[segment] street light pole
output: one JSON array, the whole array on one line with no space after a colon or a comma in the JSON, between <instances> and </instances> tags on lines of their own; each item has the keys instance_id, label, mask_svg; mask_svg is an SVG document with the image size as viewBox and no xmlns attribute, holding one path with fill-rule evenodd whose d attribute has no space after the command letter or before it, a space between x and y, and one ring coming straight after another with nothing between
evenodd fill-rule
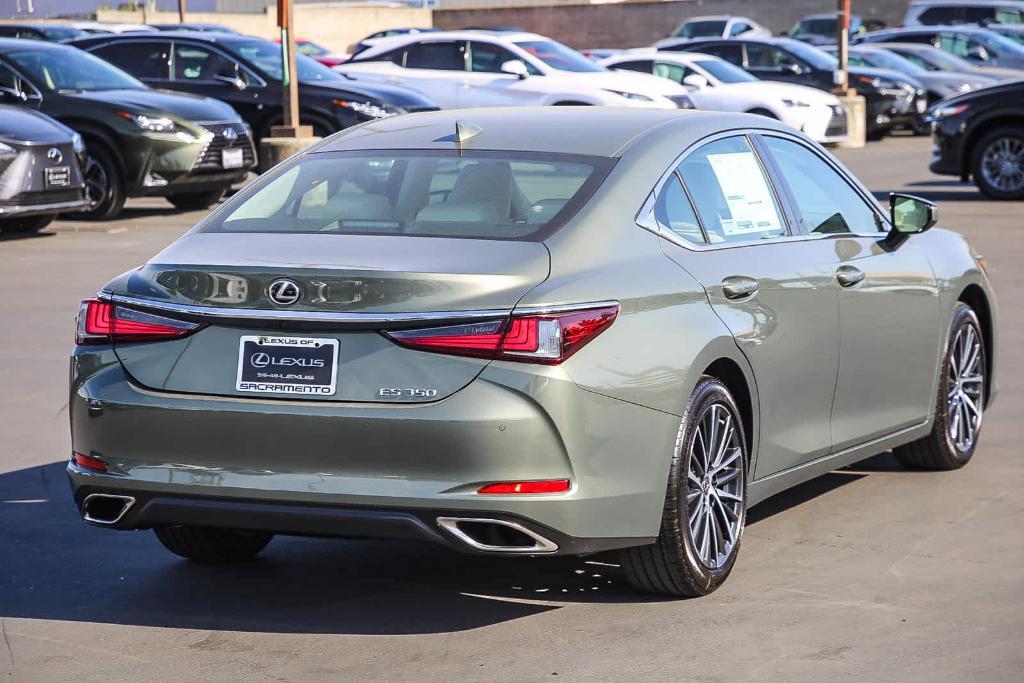
<instances>
[{"instance_id":1,"label":"street light pole","mask_svg":"<svg viewBox=\"0 0 1024 683\"><path fill-rule=\"evenodd\" d=\"M283 125L274 129L273 137L307 137L313 133L310 129L300 133L298 90L298 82L296 76L295 38L294 34L293 5L293 0L277 0L277 13L281 44L282 58L282 85Z\"/></svg>"},{"instance_id":2,"label":"street light pole","mask_svg":"<svg viewBox=\"0 0 1024 683\"><path fill-rule=\"evenodd\" d=\"M845 96L849 94L848 51L851 5L851 0L837 0L837 38L839 69L840 75L839 82L835 84L837 94Z\"/></svg>"}]
</instances>

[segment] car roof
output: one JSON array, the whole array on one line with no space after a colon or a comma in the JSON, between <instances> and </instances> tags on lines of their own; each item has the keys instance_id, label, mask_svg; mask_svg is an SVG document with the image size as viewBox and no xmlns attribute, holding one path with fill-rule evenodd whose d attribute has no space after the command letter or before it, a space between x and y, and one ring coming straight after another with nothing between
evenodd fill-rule
<instances>
[{"instance_id":1,"label":"car roof","mask_svg":"<svg viewBox=\"0 0 1024 683\"><path fill-rule=\"evenodd\" d=\"M617 157L655 135L655 131L672 134L671 148L680 152L693 142L722 130L764 128L793 131L783 124L752 115L690 110L601 107L542 107L538 106L445 110L387 118L352 128L326 140L316 151L429 149L448 150L458 149L453 141L457 122L464 122L479 127L480 131L465 144L465 149L512 151L527 151L610 157ZM664 150L666 141L659 134L657 148Z\"/></svg>"},{"instance_id":2,"label":"car roof","mask_svg":"<svg viewBox=\"0 0 1024 683\"><path fill-rule=\"evenodd\" d=\"M731 19L741 19L751 21L749 17L725 14L721 14L717 15L706 15L688 18L682 24L699 21L727 21Z\"/></svg>"},{"instance_id":3,"label":"car roof","mask_svg":"<svg viewBox=\"0 0 1024 683\"><path fill-rule=\"evenodd\" d=\"M75 49L67 43L59 43L47 41L18 39L19 38L0 38L0 51L20 48L31 47L42 50L64 50Z\"/></svg>"}]
</instances>

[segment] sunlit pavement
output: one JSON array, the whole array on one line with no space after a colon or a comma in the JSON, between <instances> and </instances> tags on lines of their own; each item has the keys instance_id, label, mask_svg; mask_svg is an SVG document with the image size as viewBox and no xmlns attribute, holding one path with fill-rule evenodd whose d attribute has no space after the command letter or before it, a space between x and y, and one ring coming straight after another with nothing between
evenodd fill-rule
<instances>
[{"instance_id":1,"label":"sunlit pavement","mask_svg":"<svg viewBox=\"0 0 1024 683\"><path fill-rule=\"evenodd\" d=\"M1014 295L1024 284L1024 204L984 202L973 186L927 173L928 139L903 137L838 154L879 195L896 188L939 201L940 225L961 230L988 259L1001 301L1000 400L988 414L976 460L959 473L904 472L888 454L806 484L753 509L737 568L723 589L705 599L681 601L646 598L630 593L611 557L541 560L480 558L416 544L277 538L253 564L224 568L195 566L167 554L150 533L114 533L88 527L77 518L62 470L69 451L65 390L75 305L113 276L143 261L194 224L201 214L176 212L163 200L132 200L121 220L97 224L61 221L41 237L0 240L0 372L5 390L0 398L0 668L12 680L123 678L165 680L262 678L437 679L536 679L541 678L834 680L840 678L899 680L1019 680L1024 661L1024 461L1020 453L1023 317Z\"/></svg>"}]
</instances>

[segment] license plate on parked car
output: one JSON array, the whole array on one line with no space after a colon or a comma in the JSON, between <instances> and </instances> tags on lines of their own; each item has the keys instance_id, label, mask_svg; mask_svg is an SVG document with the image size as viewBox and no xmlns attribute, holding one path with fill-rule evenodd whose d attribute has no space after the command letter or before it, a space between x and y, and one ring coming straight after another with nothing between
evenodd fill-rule
<instances>
[{"instance_id":1,"label":"license plate on parked car","mask_svg":"<svg viewBox=\"0 0 1024 683\"><path fill-rule=\"evenodd\" d=\"M70 176L70 166L59 166L57 167L50 167L45 169L45 184L47 188L54 187L68 187L71 181Z\"/></svg>"},{"instance_id":2,"label":"license plate on parked car","mask_svg":"<svg viewBox=\"0 0 1024 683\"><path fill-rule=\"evenodd\" d=\"M256 393L330 396L336 392L339 340L326 338L290 337L247 335L241 337L240 342L236 390Z\"/></svg>"},{"instance_id":3,"label":"license plate on parked car","mask_svg":"<svg viewBox=\"0 0 1024 683\"><path fill-rule=\"evenodd\" d=\"M222 166L227 169L232 168L241 168L244 164L244 158L243 149L238 148L236 149L225 149L221 151L222 159Z\"/></svg>"}]
</instances>

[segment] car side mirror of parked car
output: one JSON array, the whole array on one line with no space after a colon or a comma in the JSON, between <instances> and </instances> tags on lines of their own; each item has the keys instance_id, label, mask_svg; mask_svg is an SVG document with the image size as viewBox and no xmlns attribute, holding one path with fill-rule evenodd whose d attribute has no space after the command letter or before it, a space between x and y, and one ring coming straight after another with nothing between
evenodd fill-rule
<instances>
[{"instance_id":1,"label":"car side mirror of parked car","mask_svg":"<svg viewBox=\"0 0 1024 683\"><path fill-rule=\"evenodd\" d=\"M247 85L245 81L241 76L240 68L237 62L225 67L214 79L218 81L229 84L237 90L242 91L246 89Z\"/></svg>"},{"instance_id":2,"label":"car side mirror of parked car","mask_svg":"<svg viewBox=\"0 0 1024 683\"><path fill-rule=\"evenodd\" d=\"M897 246L911 235L923 232L931 228L937 222L937 206L933 203L915 196L899 193L890 193L890 220L892 228L884 240L892 246Z\"/></svg>"},{"instance_id":3,"label":"car side mirror of parked car","mask_svg":"<svg viewBox=\"0 0 1024 683\"><path fill-rule=\"evenodd\" d=\"M27 101L28 97L25 92L14 88L0 86L0 101L21 104Z\"/></svg>"},{"instance_id":4,"label":"car side mirror of parked car","mask_svg":"<svg viewBox=\"0 0 1024 683\"><path fill-rule=\"evenodd\" d=\"M521 80L526 78L529 76L529 72L525 63L520 60L517 59L513 60L509 60L503 63L500 68L502 73L516 76Z\"/></svg>"},{"instance_id":5,"label":"car side mirror of parked car","mask_svg":"<svg viewBox=\"0 0 1024 683\"><path fill-rule=\"evenodd\" d=\"M699 90L708 87L708 79L701 75L696 73L687 75L683 79L682 84L692 87Z\"/></svg>"},{"instance_id":6,"label":"car side mirror of parked car","mask_svg":"<svg viewBox=\"0 0 1024 683\"><path fill-rule=\"evenodd\" d=\"M966 54L966 58L971 61L982 62L988 61L990 56L987 50L981 46L974 46L969 48Z\"/></svg>"},{"instance_id":7,"label":"car side mirror of parked car","mask_svg":"<svg viewBox=\"0 0 1024 683\"><path fill-rule=\"evenodd\" d=\"M785 73L789 73L793 75L801 75L804 71L800 65L796 63L784 63L780 65L780 70Z\"/></svg>"}]
</instances>

